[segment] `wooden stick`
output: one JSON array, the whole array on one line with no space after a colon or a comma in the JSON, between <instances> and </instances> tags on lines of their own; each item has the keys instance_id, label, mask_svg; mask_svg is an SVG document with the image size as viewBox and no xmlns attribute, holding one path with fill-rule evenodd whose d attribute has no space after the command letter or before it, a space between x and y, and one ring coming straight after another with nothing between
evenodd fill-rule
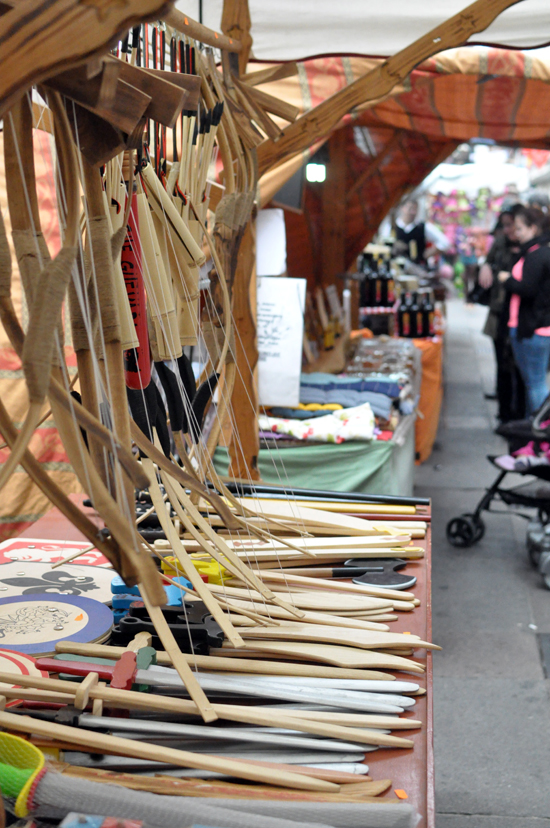
<instances>
[{"instance_id":1,"label":"wooden stick","mask_svg":"<svg viewBox=\"0 0 550 828\"><path fill-rule=\"evenodd\" d=\"M284 714L276 715L263 713L254 707L241 705L215 704L214 708L220 719L258 725L262 727L280 727L345 741L357 742L361 744L380 745L391 747L412 747L413 743L409 740L380 733L374 730L349 728L333 724L287 718ZM97 685L90 689L90 699L101 699L109 706L187 715L200 715L194 702L174 697L116 689ZM33 676L19 676L15 674L0 672L0 680L12 684L17 680L21 689L27 687L71 693L74 698L79 685L73 682ZM63 739L63 734L52 737ZM20 689L21 698L26 692ZM75 740L69 737L68 742Z\"/></svg>"},{"instance_id":2,"label":"wooden stick","mask_svg":"<svg viewBox=\"0 0 550 828\"><path fill-rule=\"evenodd\" d=\"M188 767L219 772L233 776L285 787L324 792L339 792L339 786L303 775L272 769L266 770L246 762L215 757L137 741L38 720L27 716L23 716L2 712L0 716L0 726L13 731L31 733L56 739L60 739L86 747L96 748L101 750L106 748L117 754L138 758L169 763L181 767Z\"/></svg>"},{"instance_id":3,"label":"wooden stick","mask_svg":"<svg viewBox=\"0 0 550 828\"><path fill-rule=\"evenodd\" d=\"M202 689L188 663L185 659L161 610L158 606L153 606L147 597L146 591L140 584L140 592L148 613L154 625L155 630L188 692L197 706L204 721L209 722L214 721L218 718L205 693Z\"/></svg>"},{"instance_id":4,"label":"wooden stick","mask_svg":"<svg viewBox=\"0 0 550 828\"><path fill-rule=\"evenodd\" d=\"M244 564L222 538L213 531L207 522L200 514L177 481L172 480L165 473L161 472L161 476L170 500L178 516L182 522L196 539L202 540L200 534L196 532L189 518L191 518L204 533L210 544L203 547L219 563L251 586L259 591L264 600L276 604L297 618L303 617L303 613L298 609L274 594L251 569ZM185 512L180 504L185 505Z\"/></svg>"},{"instance_id":5,"label":"wooden stick","mask_svg":"<svg viewBox=\"0 0 550 828\"><path fill-rule=\"evenodd\" d=\"M321 643L348 644L359 648L372 649L380 649L407 648L437 650L442 649L437 645L421 640L418 636L395 633L378 632L362 630L347 631L339 628L301 623L291 623L282 627L270 628L251 628L243 631L243 639L258 639L315 641Z\"/></svg>"},{"instance_id":6,"label":"wooden stick","mask_svg":"<svg viewBox=\"0 0 550 828\"><path fill-rule=\"evenodd\" d=\"M136 790L144 790L159 794L187 796L199 796L257 799L272 798L276 799L287 798L299 800L310 795L304 792L284 792L267 786L239 784L216 780L183 779L165 776L147 777L135 774L114 772L97 768L85 768L51 760L50 764L55 771L71 776L118 785ZM319 801L316 797L330 797L326 801L357 801L355 797L345 800L348 790L355 792L358 785L358 776L345 772L306 768L307 774L346 786L342 794L315 794L315 801ZM360 776L362 786L371 782L371 776ZM302 766L292 766L294 772L299 773ZM370 788L364 788L366 793Z\"/></svg>"},{"instance_id":7,"label":"wooden stick","mask_svg":"<svg viewBox=\"0 0 550 828\"><path fill-rule=\"evenodd\" d=\"M228 672L258 673L268 675L294 675L308 677L354 679L395 680L393 675L380 672L360 669L348 669L314 664L286 663L274 661L256 661L252 659L240 658L228 658L221 656L207 656L193 655L182 653L183 658L189 663L202 670L210 670ZM56 643L56 653L70 653L86 656L119 659L124 652L126 648L96 644L83 644L67 641L61 641ZM161 665L172 665L169 654L162 651L157 651L157 663Z\"/></svg>"},{"instance_id":8,"label":"wooden stick","mask_svg":"<svg viewBox=\"0 0 550 828\"><path fill-rule=\"evenodd\" d=\"M281 572L277 572L266 570L260 570L259 575L262 580L308 586L313 588L368 595L375 596L384 599L403 602L410 601L414 601L415 597L413 593L404 591L373 587L364 585L344 583L327 579L317 578L311 578L300 575L293 575L287 569Z\"/></svg>"},{"instance_id":9,"label":"wooden stick","mask_svg":"<svg viewBox=\"0 0 550 828\"><path fill-rule=\"evenodd\" d=\"M235 53L240 53L242 46L239 41L210 29L202 24L190 18L186 15L174 8L164 14L164 21L181 33L185 34L193 39L217 49Z\"/></svg>"},{"instance_id":10,"label":"wooden stick","mask_svg":"<svg viewBox=\"0 0 550 828\"><path fill-rule=\"evenodd\" d=\"M164 503L156 477L156 471L151 460L144 456L142 463L151 480L149 491L150 496L163 530L167 537L186 576L191 582L198 595L204 602L230 642L235 646L243 646L243 641L241 637L236 631L227 617L222 611L219 605L204 583L187 553L165 508Z\"/></svg>"}]
</instances>

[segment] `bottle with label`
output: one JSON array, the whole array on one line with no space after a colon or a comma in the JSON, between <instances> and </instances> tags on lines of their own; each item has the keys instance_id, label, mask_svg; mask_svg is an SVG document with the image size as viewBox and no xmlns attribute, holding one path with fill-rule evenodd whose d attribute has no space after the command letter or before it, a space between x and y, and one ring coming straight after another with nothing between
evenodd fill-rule
<instances>
[{"instance_id":1,"label":"bottle with label","mask_svg":"<svg viewBox=\"0 0 550 828\"><path fill-rule=\"evenodd\" d=\"M423 331L422 335L425 337L433 337L435 334L435 308L431 291L427 293L423 306Z\"/></svg>"},{"instance_id":2,"label":"bottle with label","mask_svg":"<svg viewBox=\"0 0 550 828\"><path fill-rule=\"evenodd\" d=\"M383 305L383 296L382 292L384 280L383 271L383 261L381 257L377 257L374 261L373 276L374 274L372 293L373 302L372 307L379 307Z\"/></svg>"},{"instance_id":3,"label":"bottle with label","mask_svg":"<svg viewBox=\"0 0 550 828\"><path fill-rule=\"evenodd\" d=\"M391 307L395 304L396 297L394 276L391 267L390 259L388 258L386 265L387 273L387 282L386 295L387 305Z\"/></svg>"},{"instance_id":4,"label":"bottle with label","mask_svg":"<svg viewBox=\"0 0 550 828\"><path fill-rule=\"evenodd\" d=\"M360 296L361 307L376 307L377 283L378 276L377 269L377 262L371 253L363 253L362 272L366 275L361 283Z\"/></svg>"},{"instance_id":5,"label":"bottle with label","mask_svg":"<svg viewBox=\"0 0 550 828\"><path fill-rule=\"evenodd\" d=\"M393 276L390 270L389 263L385 256L381 261L379 267L380 295L380 302L383 307L392 307L395 301L395 289Z\"/></svg>"},{"instance_id":6,"label":"bottle with label","mask_svg":"<svg viewBox=\"0 0 550 828\"><path fill-rule=\"evenodd\" d=\"M411 332L410 336L414 338L422 335L423 326L422 315L422 310L418 300L418 293L414 292L412 295L412 302L410 306L411 326Z\"/></svg>"},{"instance_id":7,"label":"bottle with label","mask_svg":"<svg viewBox=\"0 0 550 828\"><path fill-rule=\"evenodd\" d=\"M400 304L398 310L398 329L400 337L411 337L411 315L410 311L411 305L411 299L410 294L406 293L401 296Z\"/></svg>"}]
</instances>

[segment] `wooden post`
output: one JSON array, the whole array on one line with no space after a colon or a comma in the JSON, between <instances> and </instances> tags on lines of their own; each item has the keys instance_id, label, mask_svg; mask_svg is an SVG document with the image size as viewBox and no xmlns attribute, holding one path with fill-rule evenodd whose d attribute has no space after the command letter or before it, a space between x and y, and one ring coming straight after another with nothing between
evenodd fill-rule
<instances>
[{"instance_id":1,"label":"wooden post","mask_svg":"<svg viewBox=\"0 0 550 828\"><path fill-rule=\"evenodd\" d=\"M321 268L321 283L323 287L334 284L336 275L346 272L345 257L345 224L346 202L346 129L338 129L331 138L329 144L330 161L327 167L326 179L323 185L323 226Z\"/></svg>"},{"instance_id":2,"label":"wooden post","mask_svg":"<svg viewBox=\"0 0 550 828\"><path fill-rule=\"evenodd\" d=\"M256 268L256 241L255 220L253 217L246 227L239 251L233 289L233 312L235 328L235 345L237 372L231 403L234 416L232 436L229 448L230 460L230 475L237 478L258 480L260 476L257 467L259 449L257 392L254 373L258 358L255 315L251 306L251 288L255 290Z\"/></svg>"},{"instance_id":3,"label":"wooden post","mask_svg":"<svg viewBox=\"0 0 550 828\"><path fill-rule=\"evenodd\" d=\"M250 33L251 25L251 19L248 4L248 0L224 0L221 25L222 31L225 35L240 42L241 49L238 55L239 74L244 75L248 61L252 43L252 38Z\"/></svg>"}]
</instances>

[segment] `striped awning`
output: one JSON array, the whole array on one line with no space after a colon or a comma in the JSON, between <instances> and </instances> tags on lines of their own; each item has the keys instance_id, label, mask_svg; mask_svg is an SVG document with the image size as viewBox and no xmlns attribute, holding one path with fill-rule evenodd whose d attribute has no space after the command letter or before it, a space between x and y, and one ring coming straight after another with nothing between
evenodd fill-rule
<instances>
[{"instance_id":1,"label":"striped awning","mask_svg":"<svg viewBox=\"0 0 550 828\"><path fill-rule=\"evenodd\" d=\"M341 122L338 128L346 131L346 180L341 183L346 199L346 262L348 266L373 235L382 219L404 194L417 186L427 174L462 142L477 136L507 145L550 149L550 63L522 52L476 47L444 52L423 64L389 96L369 108L360 108ZM328 97L374 66L378 61L361 58L332 57L297 63L295 76L261 87L307 110ZM298 276L319 277L319 263L311 251L321 249L322 185L305 184L304 214L287 213L289 273ZM259 183L264 207L277 187L304 162L307 154L301 154L263 177ZM328 149L334 142L334 137L328 137Z\"/></svg>"}]
</instances>

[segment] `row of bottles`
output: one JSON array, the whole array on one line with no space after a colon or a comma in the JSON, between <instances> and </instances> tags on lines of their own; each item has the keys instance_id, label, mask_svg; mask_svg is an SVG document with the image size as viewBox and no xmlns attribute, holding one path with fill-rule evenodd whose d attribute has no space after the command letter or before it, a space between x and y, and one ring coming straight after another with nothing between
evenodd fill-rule
<instances>
[{"instance_id":1,"label":"row of bottles","mask_svg":"<svg viewBox=\"0 0 550 828\"><path fill-rule=\"evenodd\" d=\"M389 258L383 255L375 255L371 253L363 253L359 259L359 270L365 275L360 285L360 307L392 307L395 302L395 282L390 269Z\"/></svg>"},{"instance_id":2,"label":"row of bottles","mask_svg":"<svg viewBox=\"0 0 550 828\"><path fill-rule=\"evenodd\" d=\"M403 294L397 311L399 336L409 338L430 337L435 335L435 308L432 292L426 291L419 297L417 292Z\"/></svg>"}]
</instances>

